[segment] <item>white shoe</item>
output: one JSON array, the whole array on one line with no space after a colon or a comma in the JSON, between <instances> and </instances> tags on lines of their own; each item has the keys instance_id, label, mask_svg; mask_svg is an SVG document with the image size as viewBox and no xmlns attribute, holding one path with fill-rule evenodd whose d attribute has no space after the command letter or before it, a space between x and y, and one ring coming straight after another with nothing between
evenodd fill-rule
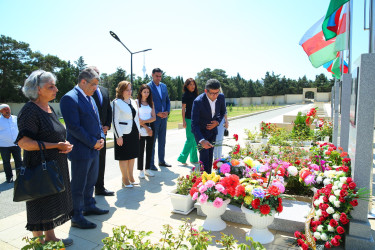
<instances>
[{"instance_id":1,"label":"white shoe","mask_svg":"<svg viewBox=\"0 0 375 250\"><path fill-rule=\"evenodd\" d=\"M139 177L139 178L144 179L145 178L145 174L143 170L141 172L140 170Z\"/></svg>"},{"instance_id":2,"label":"white shoe","mask_svg":"<svg viewBox=\"0 0 375 250\"><path fill-rule=\"evenodd\" d=\"M149 176L150 177L156 176L151 172L151 171L147 169L146 171L145 169L145 175Z\"/></svg>"}]
</instances>

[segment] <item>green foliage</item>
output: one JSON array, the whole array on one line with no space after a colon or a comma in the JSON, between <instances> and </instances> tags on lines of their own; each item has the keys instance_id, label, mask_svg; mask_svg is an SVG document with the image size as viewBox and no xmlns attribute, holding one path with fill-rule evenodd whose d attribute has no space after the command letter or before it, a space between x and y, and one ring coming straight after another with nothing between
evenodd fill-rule
<instances>
[{"instance_id":1,"label":"green foliage","mask_svg":"<svg viewBox=\"0 0 375 250\"><path fill-rule=\"evenodd\" d=\"M290 133L283 128L275 128L268 142L270 145L283 146L289 146L289 143L287 142L290 138Z\"/></svg>"},{"instance_id":2,"label":"green foliage","mask_svg":"<svg viewBox=\"0 0 375 250\"><path fill-rule=\"evenodd\" d=\"M65 249L65 247L62 241L61 240L57 242L51 241L45 242L44 240L45 236L43 235L43 236L30 238L26 237L23 238L23 240L27 242L27 245L26 245L20 249L23 250L31 249L35 250L52 250Z\"/></svg>"},{"instance_id":3,"label":"green foliage","mask_svg":"<svg viewBox=\"0 0 375 250\"><path fill-rule=\"evenodd\" d=\"M298 112L296 119L295 119L293 128L291 134L293 139L294 138L296 140L303 141L311 139L312 136L312 132L310 128L306 123L307 116L302 114L301 112Z\"/></svg>"},{"instance_id":4,"label":"green foliage","mask_svg":"<svg viewBox=\"0 0 375 250\"><path fill-rule=\"evenodd\" d=\"M179 226L177 235L174 234L172 226L168 225L163 225L163 229L161 232L162 237L158 243L153 243L148 239L144 239L152 234L152 230L147 232L143 231L135 232L137 231L129 229L125 226L116 227L112 229L113 233L113 237L107 237L101 241L104 243L103 250L124 249L155 250L169 250L186 249L201 250L208 249L209 244L211 244L214 236L210 236L210 232L203 231L202 226L195 230L194 226L189 219L183 219L184 223ZM227 249L249 249L264 250L263 245L258 242L253 241L251 237L246 237L247 243L237 244L238 241L231 235L229 236L222 233L221 239L216 242Z\"/></svg>"},{"instance_id":5,"label":"green foliage","mask_svg":"<svg viewBox=\"0 0 375 250\"><path fill-rule=\"evenodd\" d=\"M196 179L201 176L201 173L199 172L194 171L189 175L184 175L180 176L177 180L177 194L185 195L189 195L190 190L195 182Z\"/></svg>"},{"instance_id":6,"label":"green foliage","mask_svg":"<svg viewBox=\"0 0 375 250\"><path fill-rule=\"evenodd\" d=\"M226 248L227 250L232 249L239 249L244 250L249 249L249 250L253 249L258 250L264 250L266 249L263 245L258 242L256 242L250 237L246 236L246 240L248 244L240 243L242 244L236 244L239 242L231 235L229 236L223 233L222 232L221 240L216 240L216 241L218 244L223 246L225 250Z\"/></svg>"}]
</instances>

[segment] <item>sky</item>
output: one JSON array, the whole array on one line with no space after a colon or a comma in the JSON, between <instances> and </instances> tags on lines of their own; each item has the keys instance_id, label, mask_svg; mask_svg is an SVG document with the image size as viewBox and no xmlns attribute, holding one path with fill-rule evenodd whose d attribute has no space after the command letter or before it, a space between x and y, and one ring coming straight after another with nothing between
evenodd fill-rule
<instances>
[{"instance_id":1,"label":"sky","mask_svg":"<svg viewBox=\"0 0 375 250\"><path fill-rule=\"evenodd\" d=\"M120 43L110 36L109 31L115 32L124 44L133 52L151 48L148 52L133 55L133 74L143 77L142 69L145 62L146 74L150 75L153 68L159 67L168 75L173 77L180 76L184 78L194 77L205 68L225 70L228 76L236 76L238 72L243 78L255 80L263 78L267 71L294 79L307 75L308 79L314 80L316 75L323 73L331 77L323 67L314 68L300 45L299 41L305 32L326 13L330 1L326 0L183 0L110 0L106 1L92 0L66 0L62 1L40 0L0 0L0 34L28 43L33 51L39 51L43 54L55 55L64 60L74 62L82 55L86 64L97 66L102 73L114 73L119 66L130 74L130 54ZM363 30L363 12L364 0L356 0L354 4L353 21L354 30L352 45L353 61L362 53L368 53L368 31Z\"/></svg>"}]
</instances>

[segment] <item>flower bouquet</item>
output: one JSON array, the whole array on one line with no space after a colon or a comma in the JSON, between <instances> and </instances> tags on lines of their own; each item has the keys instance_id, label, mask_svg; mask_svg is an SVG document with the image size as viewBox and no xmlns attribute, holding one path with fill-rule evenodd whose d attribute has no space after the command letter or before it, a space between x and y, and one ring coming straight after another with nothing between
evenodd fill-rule
<instances>
[{"instance_id":1,"label":"flower bouquet","mask_svg":"<svg viewBox=\"0 0 375 250\"><path fill-rule=\"evenodd\" d=\"M263 139L269 137L267 136L271 135L274 130L275 130L276 126L275 124L267 123L266 123L262 121L260 125L261 135Z\"/></svg>"},{"instance_id":2,"label":"flower bouquet","mask_svg":"<svg viewBox=\"0 0 375 250\"><path fill-rule=\"evenodd\" d=\"M207 217L203 225L203 229L214 231L221 231L226 227L226 223L221 219L221 215L225 212L226 208L229 203L231 198L235 195L237 186L241 186L239 181L239 177L235 175L230 175L223 177L214 173L208 174L205 171L197 180L190 191L190 196L191 194L193 200L197 200L201 205L202 212L207 215Z\"/></svg>"},{"instance_id":3,"label":"flower bouquet","mask_svg":"<svg viewBox=\"0 0 375 250\"><path fill-rule=\"evenodd\" d=\"M297 239L297 244L304 249L315 248L316 244L320 245L324 245L325 248L330 248L334 246L339 246L343 240L344 234L348 227L348 224L351 217L350 213L358 203L357 199L367 199L368 192L363 189L357 190L355 182L353 181L351 177L341 177L338 174L335 178L331 179L331 183L318 190L314 197L313 207L307 219L310 224L309 230L303 234L297 230L294 235Z\"/></svg>"}]
</instances>

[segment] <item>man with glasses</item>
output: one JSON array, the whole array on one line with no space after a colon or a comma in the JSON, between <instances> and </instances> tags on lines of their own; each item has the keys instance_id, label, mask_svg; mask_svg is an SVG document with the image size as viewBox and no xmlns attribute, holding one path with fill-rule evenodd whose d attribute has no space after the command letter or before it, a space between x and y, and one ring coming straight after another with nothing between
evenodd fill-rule
<instances>
[{"instance_id":1,"label":"man with glasses","mask_svg":"<svg viewBox=\"0 0 375 250\"><path fill-rule=\"evenodd\" d=\"M98 87L99 77L97 73L91 68L86 68L79 73L78 80L78 84L71 90L63 96L60 102L60 107L67 129L67 140L74 145L73 150L67 155L71 163L71 185L73 204L73 216L71 222L73 227L84 229L96 228L96 224L87 220L82 216L107 214L110 210L103 210L95 206L95 201L93 197L94 187L98 178L99 164L99 152L104 146L104 140L105 136L100 121L98 109L92 96Z\"/></svg>"},{"instance_id":2,"label":"man with glasses","mask_svg":"<svg viewBox=\"0 0 375 250\"><path fill-rule=\"evenodd\" d=\"M224 95L219 93L220 91L220 82L214 78L207 81L205 88L205 93L203 93L196 98L193 103L191 119L191 127L197 143L200 144L203 149L199 151L199 158L203 165L206 172L210 174L211 172L213 157L214 143L217 133L217 128L226 113L225 100Z\"/></svg>"}]
</instances>

